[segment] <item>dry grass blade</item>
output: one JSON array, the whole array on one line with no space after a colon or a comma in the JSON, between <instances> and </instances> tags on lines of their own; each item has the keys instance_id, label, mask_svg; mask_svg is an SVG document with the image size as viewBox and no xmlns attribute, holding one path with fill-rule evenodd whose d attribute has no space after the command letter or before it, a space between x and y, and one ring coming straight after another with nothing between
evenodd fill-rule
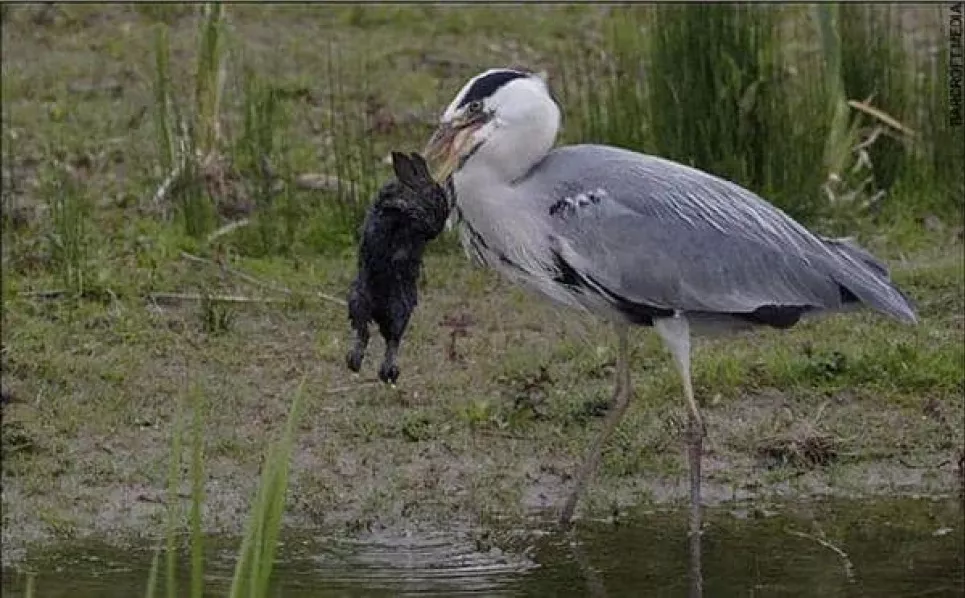
<instances>
[{"instance_id":1,"label":"dry grass blade","mask_svg":"<svg viewBox=\"0 0 965 598\"><path fill-rule=\"evenodd\" d=\"M783 465L808 468L826 465L832 462L838 455L837 440L831 435L819 433L812 429L792 431L786 434L777 435L760 440L757 453L768 460Z\"/></svg>"},{"instance_id":2,"label":"dry grass blade","mask_svg":"<svg viewBox=\"0 0 965 598\"><path fill-rule=\"evenodd\" d=\"M836 553L842 561L845 574L850 583L854 583L855 579L854 566L846 552L828 541L813 535L794 530L787 530L787 533L799 537L811 540Z\"/></svg>"},{"instance_id":3,"label":"dry grass blade","mask_svg":"<svg viewBox=\"0 0 965 598\"><path fill-rule=\"evenodd\" d=\"M348 186L348 183L333 175L329 175L312 173L304 173L296 177L295 184L298 188L306 190L327 191L337 191L341 188Z\"/></svg>"},{"instance_id":4,"label":"dry grass blade","mask_svg":"<svg viewBox=\"0 0 965 598\"><path fill-rule=\"evenodd\" d=\"M69 293L69 291L65 289L53 289L51 290L23 291L19 293L21 297L29 298L48 299L56 299L61 298Z\"/></svg>"},{"instance_id":5,"label":"dry grass blade","mask_svg":"<svg viewBox=\"0 0 965 598\"><path fill-rule=\"evenodd\" d=\"M170 293L159 292L147 294L147 298L157 303L161 303L174 304L187 301L209 301L217 303L223 303L280 304L289 302L285 299L273 298L256 298L234 295L209 295L194 293Z\"/></svg>"},{"instance_id":6,"label":"dry grass blade","mask_svg":"<svg viewBox=\"0 0 965 598\"><path fill-rule=\"evenodd\" d=\"M249 225L251 220L244 218L239 220L228 223L210 234L207 239L207 243L210 244L219 238L239 229Z\"/></svg>"},{"instance_id":7,"label":"dry grass blade","mask_svg":"<svg viewBox=\"0 0 965 598\"><path fill-rule=\"evenodd\" d=\"M758 455L770 462L778 465L805 468L811 468L828 465L840 456L839 446L841 441L834 436L818 430L817 425L830 402L825 400L810 419L800 419L783 432L762 438L757 445Z\"/></svg>"},{"instance_id":8,"label":"dry grass blade","mask_svg":"<svg viewBox=\"0 0 965 598\"><path fill-rule=\"evenodd\" d=\"M848 100L848 105L853 108L873 117L885 124L897 130L910 137L917 137L917 133L903 124L893 117L881 110L874 107L867 103L854 100Z\"/></svg>"},{"instance_id":9,"label":"dry grass blade","mask_svg":"<svg viewBox=\"0 0 965 598\"><path fill-rule=\"evenodd\" d=\"M212 265L217 266L223 271L262 288L278 292L292 296L302 296L313 297L342 306L348 305L345 301L336 297L322 293L308 294L298 293L288 288L278 284L261 280L244 272L231 267L219 261L206 259L183 251L181 253L182 258L197 263Z\"/></svg>"},{"instance_id":10,"label":"dry grass blade","mask_svg":"<svg viewBox=\"0 0 965 598\"><path fill-rule=\"evenodd\" d=\"M174 187L176 182L180 179L182 172L181 166L178 166L173 169L157 188L152 197L152 204L156 206L160 205L167 199L168 195Z\"/></svg>"},{"instance_id":11,"label":"dry grass blade","mask_svg":"<svg viewBox=\"0 0 965 598\"><path fill-rule=\"evenodd\" d=\"M368 381L357 384L330 388L324 391L325 394L337 394L379 386L383 382L377 381Z\"/></svg>"}]
</instances>

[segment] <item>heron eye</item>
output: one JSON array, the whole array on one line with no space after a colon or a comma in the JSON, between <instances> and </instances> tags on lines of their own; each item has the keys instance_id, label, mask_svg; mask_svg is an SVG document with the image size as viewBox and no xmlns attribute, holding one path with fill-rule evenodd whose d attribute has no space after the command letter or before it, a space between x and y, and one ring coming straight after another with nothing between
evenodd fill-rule
<instances>
[{"instance_id":1,"label":"heron eye","mask_svg":"<svg viewBox=\"0 0 965 598\"><path fill-rule=\"evenodd\" d=\"M468 108L468 113L473 114L480 112L483 106L481 101L476 100L469 103Z\"/></svg>"}]
</instances>

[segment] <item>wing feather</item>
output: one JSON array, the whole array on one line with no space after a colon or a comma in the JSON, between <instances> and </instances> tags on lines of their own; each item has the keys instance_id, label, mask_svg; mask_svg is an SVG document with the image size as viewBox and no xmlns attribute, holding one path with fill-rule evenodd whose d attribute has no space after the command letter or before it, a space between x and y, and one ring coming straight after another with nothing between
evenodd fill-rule
<instances>
[{"instance_id":1,"label":"wing feather","mask_svg":"<svg viewBox=\"0 0 965 598\"><path fill-rule=\"evenodd\" d=\"M749 191L727 181L671 161L606 146L578 145L556 148L516 187L551 223L553 250L578 272L589 275L611 291L636 302L659 308L706 312L747 313L766 306L798 306L822 310L840 308L850 294L871 307L903 320L915 321L914 313L903 295L892 285L882 264L853 244L846 251L815 236L788 216ZM561 200L572 209L560 210Z\"/></svg>"}]
</instances>

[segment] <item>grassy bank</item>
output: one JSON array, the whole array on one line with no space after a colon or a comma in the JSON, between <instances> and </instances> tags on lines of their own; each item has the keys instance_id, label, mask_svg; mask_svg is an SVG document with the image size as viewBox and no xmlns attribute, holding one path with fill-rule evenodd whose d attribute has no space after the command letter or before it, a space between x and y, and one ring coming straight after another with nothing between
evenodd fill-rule
<instances>
[{"instance_id":1,"label":"grassy bank","mask_svg":"<svg viewBox=\"0 0 965 598\"><path fill-rule=\"evenodd\" d=\"M439 110L466 78L495 63L548 69L567 106L566 140L601 140L676 157L745 182L825 233L850 233L894 264L896 279L918 303L923 323L910 329L865 313L806 323L793 331L700 343L695 352L695 384L708 405L710 500L775 492L946 492L953 487L954 463L963 445L963 266L958 156L942 152L940 68L928 77L876 87L889 64L863 61L859 48L834 43L867 16L782 13L754 17L802 29L798 45L742 36L732 14L708 13L728 47L687 47L700 36L675 9L627 14L591 6L476 9L230 6L223 19L198 23L196 8L158 5L114 10L92 6L5 7L3 35L3 386L3 540L5 558L31 541L71 540L91 533L123 537L164 530L176 408L189 382L205 400L197 407L204 432L205 502L197 518L207 531L241 532L269 440L282 430L298 380L306 378L303 411L295 436L285 521L354 533L384 526L465 526L556 504L603 415L614 357L609 329L558 311L466 263L449 237L434 245L426 265L422 300L403 349L401 386L393 391L372 383L371 357L363 380L349 376L342 363L349 332L343 307L318 294L342 296L354 272L354 230L372 189L390 174L382 159L391 148L419 149ZM606 514L683 497L682 406L676 377L657 340L639 332L634 339L637 396L586 502L588 512ZM688 74L707 71L700 57L722 54L734 61L733 79L686 82L669 64L684 55ZM676 85L708 92L677 103ZM184 475L178 498L190 503L190 475ZM179 183L157 193L181 163ZM703 154L698 140L711 133L715 143ZM560 46L594 51L582 57Z\"/></svg>"}]
</instances>

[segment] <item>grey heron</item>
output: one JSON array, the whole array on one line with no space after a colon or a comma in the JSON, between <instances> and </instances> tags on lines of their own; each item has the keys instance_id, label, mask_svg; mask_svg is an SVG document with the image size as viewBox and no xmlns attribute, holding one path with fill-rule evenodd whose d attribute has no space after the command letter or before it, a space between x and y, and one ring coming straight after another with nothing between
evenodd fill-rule
<instances>
[{"instance_id":1,"label":"grey heron","mask_svg":"<svg viewBox=\"0 0 965 598\"><path fill-rule=\"evenodd\" d=\"M618 337L616 382L610 410L579 471L559 519L568 526L582 490L598 466L603 447L627 409L631 395L628 333L631 326L653 327L669 351L681 379L688 415L687 436L691 499L690 534L700 534L700 470L704 425L691 381L691 335L764 326L785 329L795 325L801 317L865 306L907 323L917 322L910 300L892 283L886 265L850 240L819 237L751 191L720 177L662 158L606 145L587 144L556 146L562 111L543 77L516 69L489 69L466 82L444 112L425 150L438 181L447 183L454 200L453 219L469 256L562 305L585 310L615 323Z\"/></svg>"}]
</instances>

